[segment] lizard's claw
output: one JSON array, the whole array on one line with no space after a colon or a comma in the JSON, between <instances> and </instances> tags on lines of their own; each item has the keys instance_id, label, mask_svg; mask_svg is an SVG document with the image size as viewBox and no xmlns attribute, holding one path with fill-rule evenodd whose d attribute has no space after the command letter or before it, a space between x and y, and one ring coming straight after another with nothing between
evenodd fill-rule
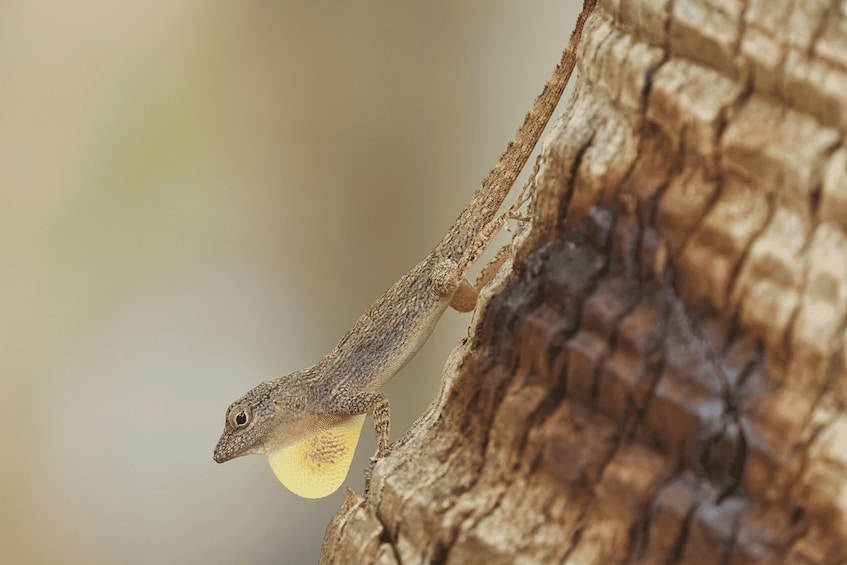
<instances>
[{"instance_id":1,"label":"lizard's claw","mask_svg":"<svg viewBox=\"0 0 847 565\"><path fill-rule=\"evenodd\" d=\"M374 455L370 459L370 463L376 463L376 462L390 454L391 450L390 447L385 447L381 449L378 448Z\"/></svg>"}]
</instances>

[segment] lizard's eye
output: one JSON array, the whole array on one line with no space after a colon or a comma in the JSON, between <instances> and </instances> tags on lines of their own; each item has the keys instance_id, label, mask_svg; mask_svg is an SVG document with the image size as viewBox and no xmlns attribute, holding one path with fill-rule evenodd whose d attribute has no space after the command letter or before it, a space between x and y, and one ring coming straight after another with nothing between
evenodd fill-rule
<instances>
[{"instance_id":1,"label":"lizard's eye","mask_svg":"<svg viewBox=\"0 0 847 565\"><path fill-rule=\"evenodd\" d=\"M252 414L249 407L245 406L236 406L230 411L229 420L233 428L238 429L244 428L250 423Z\"/></svg>"}]
</instances>

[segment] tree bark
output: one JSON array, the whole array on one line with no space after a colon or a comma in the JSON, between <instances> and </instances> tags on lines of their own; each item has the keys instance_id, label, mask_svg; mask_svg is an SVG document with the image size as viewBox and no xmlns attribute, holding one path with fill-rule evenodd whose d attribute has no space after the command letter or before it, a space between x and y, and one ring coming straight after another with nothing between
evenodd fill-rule
<instances>
[{"instance_id":1,"label":"tree bark","mask_svg":"<svg viewBox=\"0 0 847 565\"><path fill-rule=\"evenodd\" d=\"M576 91L545 145L533 179L532 227L514 244L514 266L475 314L471 335L447 363L440 398L372 472L369 492L363 498L351 492L326 532L323 563L847 563L847 329L847 8L834 0L602 0L584 30Z\"/></svg>"}]
</instances>

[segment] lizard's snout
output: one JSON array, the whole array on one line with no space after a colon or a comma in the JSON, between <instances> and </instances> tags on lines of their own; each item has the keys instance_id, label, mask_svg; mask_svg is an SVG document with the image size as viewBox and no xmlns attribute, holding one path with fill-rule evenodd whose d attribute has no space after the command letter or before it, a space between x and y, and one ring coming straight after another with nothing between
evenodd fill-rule
<instances>
[{"instance_id":1,"label":"lizard's snout","mask_svg":"<svg viewBox=\"0 0 847 565\"><path fill-rule=\"evenodd\" d=\"M226 447L226 437L222 436L219 440L214 450L213 457L214 461L218 463L223 463L233 458L234 457Z\"/></svg>"}]
</instances>

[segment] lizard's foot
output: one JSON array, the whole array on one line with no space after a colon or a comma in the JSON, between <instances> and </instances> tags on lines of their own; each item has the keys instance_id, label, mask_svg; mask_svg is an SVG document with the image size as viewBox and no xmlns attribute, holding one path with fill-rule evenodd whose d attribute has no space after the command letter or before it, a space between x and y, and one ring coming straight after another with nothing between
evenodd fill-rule
<instances>
[{"instance_id":1,"label":"lizard's foot","mask_svg":"<svg viewBox=\"0 0 847 565\"><path fill-rule=\"evenodd\" d=\"M374 464L392 452L390 447L384 447L384 448L378 449L375 453L370 459L370 464Z\"/></svg>"},{"instance_id":2,"label":"lizard's foot","mask_svg":"<svg viewBox=\"0 0 847 565\"><path fill-rule=\"evenodd\" d=\"M365 471L364 497L367 498L370 491L371 479L375 464L381 459L389 454L391 451L391 447L385 447L382 449L378 449L375 453L369 460L369 465Z\"/></svg>"}]
</instances>

